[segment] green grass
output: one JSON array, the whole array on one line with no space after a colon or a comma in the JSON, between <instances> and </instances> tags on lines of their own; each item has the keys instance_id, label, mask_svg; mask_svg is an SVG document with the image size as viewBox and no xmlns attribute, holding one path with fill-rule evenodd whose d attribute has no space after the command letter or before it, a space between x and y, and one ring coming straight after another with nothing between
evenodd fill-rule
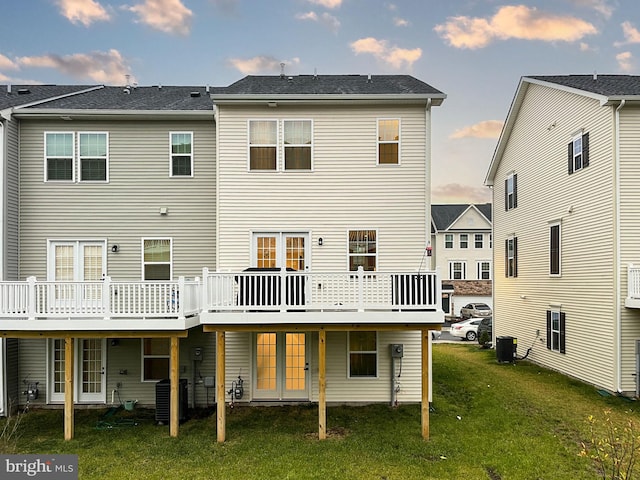
<instances>
[{"instance_id":1,"label":"green grass","mask_svg":"<svg viewBox=\"0 0 640 480\"><path fill-rule=\"evenodd\" d=\"M106 410L78 410L75 415L75 438L67 443L63 439L62 411L32 411L23 416L16 448L21 453L68 453L79 454L80 479L214 479L218 480L287 479L366 479L383 480L414 479L571 480L600 478L591 460L579 456L581 442L588 439L587 415L601 416L604 409L611 409L614 421L622 423L630 418L640 423L634 402L615 397L602 397L594 388L525 362L514 365L496 364L495 352L472 345L437 344L433 352L433 377L434 399L430 425L431 440L421 439L420 405L408 405L392 408L384 404L359 407L333 407L328 409L329 439L317 441L317 406L236 408L227 412L227 441L223 444L216 443L215 415L201 415L181 424L179 438L169 437L168 426L155 426L153 411L135 410L138 426L95 429ZM123 418L131 413L120 410L113 418Z\"/></svg>"}]
</instances>

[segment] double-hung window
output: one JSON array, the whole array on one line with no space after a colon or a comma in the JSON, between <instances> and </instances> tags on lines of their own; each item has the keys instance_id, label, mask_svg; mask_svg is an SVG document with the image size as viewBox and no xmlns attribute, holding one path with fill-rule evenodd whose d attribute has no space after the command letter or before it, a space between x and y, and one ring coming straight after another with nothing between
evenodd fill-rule
<instances>
[{"instance_id":1,"label":"double-hung window","mask_svg":"<svg viewBox=\"0 0 640 480\"><path fill-rule=\"evenodd\" d=\"M466 280L466 262L462 261L449 261L449 280Z\"/></svg>"},{"instance_id":2,"label":"double-hung window","mask_svg":"<svg viewBox=\"0 0 640 480\"><path fill-rule=\"evenodd\" d=\"M142 381L156 381L169 378L170 348L170 342L168 338L142 338Z\"/></svg>"},{"instance_id":3,"label":"double-hung window","mask_svg":"<svg viewBox=\"0 0 640 480\"><path fill-rule=\"evenodd\" d=\"M172 241L168 238L158 238L156 239L143 239L143 280L172 280Z\"/></svg>"},{"instance_id":4,"label":"double-hung window","mask_svg":"<svg viewBox=\"0 0 640 480\"><path fill-rule=\"evenodd\" d=\"M349 378L373 378L377 377L377 333L374 331L354 331L348 333L349 357Z\"/></svg>"},{"instance_id":5,"label":"double-hung window","mask_svg":"<svg viewBox=\"0 0 640 480\"><path fill-rule=\"evenodd\" d=\"M249 169L253 170L273 171L277 170L277 130L278 122L275 120L249 120Z\"/></svg>"},{"instance_id":6,"label":"double-hung window","mask_svg":"<svg viewBox=\"0 0 640 480\"><path fill-rule=\"evenodd\" d=\"M572 140L568 145L568 173L571 174L588 166L589 164L589 134L580 132L580 133L574 136Z\"/></svg>"},{"instance_id":7,"label":"double-hung window","mask_svg":"<svg viewBox=\"0 0 640 480\"><path fill-rule=\"evenodd\" d=\"M99 181L104 182L108 181L108 134L103 132L80 132L78 135L79 151L78 158L79 159L80 181Z\"/></svg>"},{"instance_id":8,"label":"double-hung window","mask_svg":"<svg viewBox=\"0 0 640 480\"><path fill-rule=\"evenodd\" d=\"M491 261L477 261L477 280L491 280Z\"/></svg>"},{"instance_id":9,"label":"double-hung window","mask_svg":"<svg viewBox=\"0 0 640 480\"><path fill-rule=\"evenodd\" d=\"M511 237L505 240L505 277L517 277L517 237Z\"/></svg>"},{"instance_id":10,"label":"double-hung window","mask_svg":"<svg viewBox=\"0 0 640 480\"><path fill-rule=\"evenodd\" d=\"M468 247L469 239L469 235L467 234L460 234L459 237L459 248L462 249L467 249Z\"/></svg>"},{"instance_id":11,"label":"double-hung window","mask_svg":"<svg viewBox=\"0 0 640 480\"><path fill-rule=\"evenodd\" d=\"M377 262L377 234L376 230L350 230L348 233L348 255L349 271L357 271L361 265L365 271L375 271Z\"/></svg>"},{"instance_id":12,"label":"double-hung window","mask_svg":"<svg viewBox=\"0 0 640 480\"><path fill-rule=\"evenodd\" d=\"M309 120L283 120L284 151L284 170L312 170L312 122Z\"/></svg>"},{"instance_id":13,"label":"double-hung window","mask_svg":"<svg viewBox=\"0 0 640 480\"><path fill-rule=\"evenodd\" d=\"M509 210L513 209L517 207L517 174L513 173L506 178L505 183L505 210Z\"/></svg>"},{"instance_id":14,"label":"double-hung window","mask_svg":"<svg viewBox=\"0 0 640 480\"><path fill-rule=\"evenodd\" d=\"M474 234L474 248L478 249L482 249L484 245L484 235L482 234Z\"/></svg>"},{"instance_id":15,"label":"double-hung window","mask_svg":"<svg viewBox=\"0 0 640 480\"><path fill-rule=\"evenodd\" d=\"M560 223L555 223L550 225L549 230L549 256L550 260L549 265L549 274L553 276L561 276L561 227Z\"/></svg>"},{"instance_id":16,"label":"double-hung window","mask_svg":"<svg viewBox=\"0 0 640 480\"><path fill-rule=\"evenodd\" d=\"M452 234L445 234L445 241L444 239L445 244L445 248L450 249L454 248L454 235Z\"/></svg>"},{"instance_id":17,"label":"double-hung window","mask_svg":"<svg viewBox=\"0 0 640 480\"><path fill-rule=\"evenodd\" d=\"M62 181L71 182L75 181L74 156L74 148L75 136L73 132L47 132L45 135L45 181Z\"/></svg>"},{"instance_id":18,"label":"double-hung window","mask_svg":"<svg viewBox=\"0 0 640 480\"><path fill-rule=\"evenodd\" d=\"M546 314L547 332L547 348L550 350L562 353L566 352L565 346L566 332L566 317L564 312L562 312L558 309L554 309L550 310L547 310Z\"/></svg>"},{"instance_id":19,"label":"double-hung window","mask_svg":"<svg viewBox=\"0 0 640 480\"><path fill-rule=\"evenodd\" d=\"M378 132L378 164L400 164L400 119L378 119L378 124L377 128Z\"/></svg>"},{"instance_id":20,"label":"double-hung window","mask_svg":"<svg viewBox=\"0 0 640 480\"><path fill-rule=\"evenodd\" d=\"M170 177L193 177L193 163L194 159L193 152L193 132L170 132Z\"/></svg>"}]
</instances>

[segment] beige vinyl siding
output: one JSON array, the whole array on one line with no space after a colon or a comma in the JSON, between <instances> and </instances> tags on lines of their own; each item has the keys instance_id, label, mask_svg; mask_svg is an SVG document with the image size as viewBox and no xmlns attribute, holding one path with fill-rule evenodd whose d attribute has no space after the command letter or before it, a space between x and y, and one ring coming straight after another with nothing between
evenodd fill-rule
<instances>
[{"instance_id":1,"label":"beige vinyl siding","mask_svg":"<svg viewBox=\"0 0 640 480\"><path fill-rule=\"evenodd\" d=\"M512 335L518 339L518 353L522 355L532 346L529 358L546 366L608 389L613 389L615 376L614 295L613 263L615 258L614 225L614 201L612 184L613 154L613 111L611 107L601 107L598 101L556 89L530 84L494 180L494 301L495 335ZM552 305L561 305L561 310L566 313L566 355L546 349L546 312ZM569 176L567 169L567 145L579 128L590 134L590 166ZM549 278L549 222L560 221L562 230L561 278ZM512 235L518 238L518 278L505 278L504 240ZM504 203L504 180L512 171L518 174L517 208L505 212Z\"/></svg>"},{"instance_id":2,"label":"beige vinyl siding","mask_svg":"<svg viewBox=\"0 0 640 480\"><path fill-rule=\"evenodd\" d=\"M246 268L250 262L250 235L252 231L312 231L312 247L311 269L347 269L347 233L349 229L378 229L378 270L417 269L426 244L425 227L427 220L428 197L425 182L425 107L340 107L318 106L311 110L307 107L231 107L221 106L218 119L219 137L226 139L219 146L220 165L219 220L221 226L219 252L222 268ZM247 120L260 118L281 120L299 118L313 120L313 171L247 172ZM377 165L376 119L384 117L401 119L401 165ZM317 247L317 237L323 237L325 246Z\"/></svg>"},{"instance_id":3,"label":"beige vinyl siding","mask_svg":"<svg viewBox=\"0 0 640 480\"><path fill-rule=\"evenodd\" d=\"M29 382L39 382L39 398L29 402L34 405L42 405L46 404L48 382L47 381L47 339L20 339L18 353L19 378L21 388L26 386L22 383L25 379ZM25 395L20 395L19 400L19 405L24 405L27 399Z\"/></svg>"},{"instance_id":4,"label":"beige vinyl siding","mask_svg":"<svg viewBox=\"0 0 640 480\"><path fill-rule=\"evenodd\" d=\"M640 107L626 106L620 112L620 213L621 283L620 288L622 345L621 346L622 370L622 390L629 392L635 392L636 386L636 371L635 342L640 339L640 310L625 308L624 301L627 294L627 268L629 264L640 265L640 195L640 161Z\"/></svg>"},{"instance_id":5,"label":"beige vinyl siding","mask_svg":"<svg viewBox=\"0 0 640 480\"><path fill-rule=\"evenodd\" d=\"M72 121L33 121L21 122L21 226L20 241L21 251L20 278L35 275L41 278L46 277L47 239L85 240L90 239L107 240L109 246L119 244L120 252L112 253L108 247L107 272L114 280L141 279L141 238L146 237L171 237L173 241L173 276L199 277L204 266L215 268L215 129L212 121ZM46 131L109 132L109 183L68 183L44 182L44 135ZM194 178L169 177L169 131L194 131ZM168 208L168 215L160 216L160 208Z\"/></svg>"},{"instance_id":6,"label":"beige vinyl siding","mask_svg":"<svg viewBox=\"0 0 640 480\"><path fill-rule=\"evenodd\" d=\"M18 244L19 220L19 187L18 140L19 126L16 120L5 122L6 134L6 190L6 204L1 208L5 208L6 216L6 222L5 226L6 230L2 255L6 255L5 271L3 280L18 280L18 268L19 248Z\"/></svg>"}]
</instances>

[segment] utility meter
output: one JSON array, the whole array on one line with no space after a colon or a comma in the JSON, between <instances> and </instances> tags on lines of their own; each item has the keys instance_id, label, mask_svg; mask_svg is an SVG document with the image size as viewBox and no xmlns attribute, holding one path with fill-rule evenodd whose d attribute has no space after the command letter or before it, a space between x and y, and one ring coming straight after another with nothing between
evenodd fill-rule
<instances>
[{"instance_id":1,"label":"utility meter","mask_svg":"<svg viewBox=\"0 0 640 480\"><path fill-rule=\"evenodd\" d=\"M403 344L391 344L391 354L392 358L402 358L403 356Z\"/></svg>"}]
</instances>

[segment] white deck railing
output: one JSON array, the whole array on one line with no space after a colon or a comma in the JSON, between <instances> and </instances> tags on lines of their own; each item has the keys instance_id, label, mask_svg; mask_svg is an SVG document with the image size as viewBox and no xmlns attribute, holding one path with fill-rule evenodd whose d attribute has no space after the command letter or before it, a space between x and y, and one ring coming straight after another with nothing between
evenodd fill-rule
<instances>
[{"instance_id":1,"label":"white deck railing","mask_svg":"<svg viewBox=\"0 0 640 480\"><path fill-rule=\"evenodd\" d=\"M627 268L628 272L627 278L628 292L627 297L633 299L640 299L640 266L629 264Z\"/></svg>"},{"instance_id":2,"label":"white deck railing","mask_svg":"<svg viewBox=\"0 0 640 480\"><path fill-rule=\"evenodd\" d=\"M44 318L176 318L183 319L187 316L198 314L201 310L200 298L201 284L200 280L188 281L182 276L177 281L157 282L114 282L109 277L97 282L71 282L39 281L34 277L30 277L24 282L0 282L0 318L25 318L29 319Z\"/></svg>"},{"instance_id":3,"label":"white deck railing","mask_svg":"<svg viewBox=\"0 0 640 480\"><path fill-rule=\"evenodd\" d=\"M212 273L205 269L203 273L203 310L210 312L256 311L356 311L379 310L399 311L406 310L436 310L440 308L441 297L439 281L435 272L366 272L361 268L354 272L303 272L280 270Z\"/></svg>"},{"instance_id":4,"label":"white deck railing","mask_svg":"<svg viewBox=\"0 0 640 480\"><path fill-rule=\"evenodd\" d=\"M72 319L111 318L172 318L181 319L201 313L273 311L279 312L320 311L364 311L381 310L392 311L439 310L441 300L440 283L435 272L365 272L362 268L354 272L302 272L281 270L211 273L205 267L202 280L189 281L182 277L175 281L139 281L135 282L113 281L107 276L104 281L82 282L39 281L33 276L22 282L0 282L0 319L29 319L68 318Z\"/></svg>"}]
</instances>

